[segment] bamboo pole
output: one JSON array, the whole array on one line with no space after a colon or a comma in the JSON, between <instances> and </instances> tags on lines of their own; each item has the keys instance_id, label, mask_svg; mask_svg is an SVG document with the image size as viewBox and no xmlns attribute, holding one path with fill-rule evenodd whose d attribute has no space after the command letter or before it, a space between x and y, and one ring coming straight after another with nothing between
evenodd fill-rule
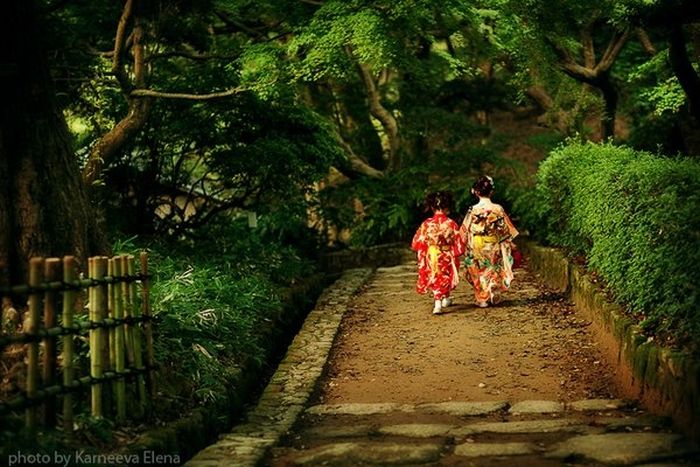
<instances>
[{"instance_id":1,"label":"bamboo pole","mask_svg":"<svg viewBox=\"0 0 700 467\"><path fill-rule=\"evenodd\" d=\"M143 369L142 336L141 327L137 324L132 327L132 331L134 359L135 368L139 369ZM143 374L137 375L137 381L139 400L139 417L145 415L147 401L145 379ZM130 284L129 298L132 308L131 312L133 317L137 318L141 316L140 310L136 305L136 284L132 281ZM135 268L135 259L133 255L129 255L127 263L127 270L129 275L134 275L136 271Z\"/></svg>"},{"instance_id":2,"label":"bamboo pole","mask_svg":"<svg viewBox=\"0 0 700 467\"><path fill-rule=\"evenodd\" d=\"M133 311L135 299L135 283L132 281L121 283L123 300L123 313L125 318L134 317ZM134 325L124 324L125 336L125 340L127 360L130 367L134 367L135 363L134 346ZM130 268L129 261L132 256L123 255L121 258L121 269L123 276L133 276L134 272L133 264Z\"/></svg>"},{"instance_id":3,"label":"bamboo pole","mask_svg":"<svg viewBox=\"0 0 700 467\"><path fill-rule=\"evenodd\" d=\"M146 343L147 362L150 367L148 373L148 382L150 397L154 399L156 390L153 368L155 363L153 345L152 326L152 322L146 321L144 324L144 332ZM144 251L140 253L140 272L143 277L142 284L142 316L151 317L149 279L147 278L148 272L148 253Z\"/></svg>"},{"instance_id":4,"label":"bamboo pole","mask_svg":"<svg viewBox=\"0 0 700 467\"><path fill-rule=\"evenodd\" d=\"M26 392L27 397L31 399L36 396L38 388L39 372L39 342L32 342L27 344L27 369ZM29 294L29 306L26 324L26 334L36 334L39 327L39 312L41 303L41 297L39 293L34 292ZM43 278L44 258L31 258L29 266L29 287L36 287L42 282ZM37 407L30 407L26 409L26 427L30 433L34 432L37 427Z\"/></svg>"},{"instance_id":5,"label":"bamboo pole","mask_svg":"<svg viewBox=\"0 0 700 467\"><path fill-rule=\"evenodd\" d=\"M70 386L74 379L73 350L73 335L70 334L63 336L63 355L62 359L63 371L63 386ZM73 325L73 320L75 296L75 292L71 289L67 289L63 292L62 315L62 326L69 327ZM71 393L63 395L63 431L65 436L72 436L73 428L73 398ZM75 259L73 256L67 256L63 258L63 282L68 283L76 280Z\"/></svg>"},{"instance_id":6,"label":"bamboo pole","mask_svg":"<svg viewBox=\"0 0 700 467\"><path fill-rule=\"evenodd\" d=\"M108 318L115 318L115 289L119 286L116 284L108 284L107 289L107 300ZM109 366L110 370L114 370L115 367L116 351L115 347L114 328L107 329L109 336ZM115 278L115 258L108 259L107 275Z\"/></svg>"},{"instance_id":7,"label":"bamboo pole","mask_svg":"<svg viewBox=\"0 0 700 467\"><path fill-rule=\"evenodd\" d=\"M114 368L111 363L110 356L110 350L112 338L112 328L99 327L98 331L99 341L99 349L101 349L102 375L106 371L112 371ZM108 301L108 284L102 283L98 285L96 298L97 302L97 319L100 324L104 324L104 320L109 318ZM102 383L102 393L103 415L105 417L112 413L113 407L112 395L114 392L111 384ZM104 256L100 256L96 258L97 270L100 274L99 278L101 279L107 276L108 268L108 257Z\"/></svg>"},{"instance_id":8,"label":"bamboo pole","mask_svg":"<svg viewBox=\"0 0 700 467\"><path fill-rule=\"evenodd\" d=\"M115 328L112 327L105 330L109 338L108 353L106 357L109 364L109 370L114 372L116 365ZM115 292L118 284L107 284L107 307L108 317L111 319L115 317ZM109 258L107 265L107 272L108 276L115 277L115 262L114 258ZM110 395L107 395L104 399L106 406L106 413L109 413L112 401ZM117 382L115 380L110 383L111 394L117 394Z\"/></svg>"},{"instance_id":9,"label":"bamboo pole","mask_svg":"<svg viewBox=\"0 0 700 467\"><path fill-rule=\"evenodd\" d=\"M90 375L93 377L101 377L104 369L103 353L104 331L102 328L90 329L90 356L91 364ZM91 288L91 299L89 304L90 316L90 321L98 323L102 321L101 317L104 303L104 294L102 285L96 285ZM103 403L102 399L103 389L102 384L94 384L91 388L91 412L94 417L103 417ZM90 265L90 278L97 279L104 277L104 268L101 258L95 257L89 259Z\"/></svg>"},{"instance_id":10,"label":"bamboo pole","mask_svg":"<svg viewBox=\"0 0 700 467\"><path fill-rule=\"evenodd\" d=\"M118 373L123 373L125 369L125 342L124 327L121 325L114 328L114 334L115 340L114 344L115 352L115 371ZM117 421L123 421L126 417L126 381L122 378L115 381L115 394L117 413ZM119 319L124 318L123 301L123 289L120 283L114 283L114 318ZM114 278L120 278L123 276L122 271L122 264L121 257L117 257L113 259L114 269Z\"/></svg>"},{"instance_id":11,"label":"bamboo pole","mask_svg":"<svg viewBox=\"0 0 700 467\"><path fill-rule=\"evenodd\" d=\"M44 387L53 386L57 380L56 373L56 337L47 337L43 339L43 366L42 383ZM56 326L56 308L57 294L53 291L46 291L44 294L44 329L50 329ZM50 282L58 280L61 276L61 260L58 258L47 258L44 264L44 277L45 281ZM48 398L44 405L44 426L49 427L53 427L56 422L56 398Z\"/></svg>"}]
</instances>

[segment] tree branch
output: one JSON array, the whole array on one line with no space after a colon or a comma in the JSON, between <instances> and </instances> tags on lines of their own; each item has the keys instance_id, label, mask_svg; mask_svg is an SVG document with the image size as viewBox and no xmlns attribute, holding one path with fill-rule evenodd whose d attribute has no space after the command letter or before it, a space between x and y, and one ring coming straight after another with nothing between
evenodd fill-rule
<instances>
[{"instance_id":1,"label":"tree branch","mask_svg":"<svg viewBox=\"0 0 700 467\"><path fill-rule=\"evenodd\" d=\"M589 82L596 78L592 69L588 68L577 63L568 50L551 40L547 39L548 43L558 57L559 59L559 66L569 76L580 81Z\"/></svg>"},{"instance_id":2,"label":"tree branch","mask_svg":"<svg viewBox=\"0 0 700 467\"><path fill-rule=\"evenodd\" d=\"M131 137L143 128L147 121L151 106L151 99L131 99L127 93L134 87L145 87L147 69L144 62L145 50L143 42L144 36L143 20L139 14L134 20L134 30L130 36L133 41L132 49L134 62L133 66L134 84L130 83L122 63L124 40L127 24L133 13L133 0L127 0L119 22L116 35L112 69L127 99L129 106L128 114L104 135L100 138L91 151L87 162L83 170L83 178L87 186L91 186L100 176L104 166L109 164Z\"/></svg>"},{"instance_id":3,"label":"tree branch","mask_svg":"<svg viewBox=\"0 0 700 467\"><path fill-rule=\"evenodd\" d=\"M636 27L635 31L640 42L646 53L651 56L656 55L657 51L654 45L648 35L646 31L640 27Z\"/></svg>"},{"instance_id":4,"label":"tree branch","mask_svg":"<svg viewBox=\"0 0 700 467\"><path fill-rule=\"evenodd\" d=\"M138 15L135 19L135 24L133 34L134 41L132 49L133 50L134 72L134 84L136 88L144 88L146 85L146 78L145 53L143 41L144 35L143 19Z\"/></svg>"},{"instance_id":5,"label":"tree branch","mask_svg":"<svg viewBox=\"0 0 700 467\"><path fill-rule=\"evenodd\" d=\"M241 55L213 55L194 52L178 51L170 51L166 52L150 54L146 61L150 62L159 59L165 59L173 57L180 57L202 62L209 60L231 60L239 58Z\"/></svg>"},{"instance_id":6,"label":"tree branch","mask_svg":"<svg viewBox=\"0 0 700 467\"><path fill-rule=\"evenodd\" d=\"M565 62L560 64L560 66L565 73L576 80L591 84L594 82L597 77L597 74L594 69L590 69L586 67L580 65L574 62Z\"/></svg>"},{"instance_id":7,"label":"tree branch","mask_svg":"<svg viewBox=\"0 0 700 467\"><path fill-rule=\"evenodd\" d=\"M250 89L239 86L225 91L203 94L180 93L155 91L147 89L138 89L131 92L129 97L138 98L150 97L157 98L175 99L196 100L202 101L230 97L247 91Z\"/></svg>"},{"instance_id":8,"label":"tree branch","mask_svg":"<svg viewBox=\"0 0 700 467\"><path fill-rule=\"evenodd\" d=\"M127 75L122 66L122 55L125 45L125 36L128 22L132 14L133 8L133 0L126 0L124 8L117 27L114 49L112 59L112 72L116 78L124 92L131 88Z\"/></svg>"},{"instance_id":9,"label":"tree branch","mask_svg":"<svg viewBox=\"0 0 700 467\"><path fill-rule=\"evenodd\" d=\"M629 37L629 31L627 28L624 32L616 31L609 43L607 48L600 61L595 67L596 73L598 74L608 72L625 44Z\"/></svg>"},{"instance_id":10,"label":"tree branch","mask_svg":"<svg viewBox=\"0 0 700 467\"><path fill-rule=\"evenodd\" d=\"M373 178L384 178L384 173L372 167L358 156L347 142L338 135L337 136L338 141L345 153L350 164L350 168L353 172Z\"/></svg>"},{"instance_id":11,"label":"tree branch","mask_svg":"<svg viewBox=\"0 0 700 467\"><path fill-rule=\"evenodd\" d=\"M380 122L385 132L389 143L389 150L388 159L390 168L395 169L399 167L398 152L400 143L399 138L399 131L397 122L394 116L389 110L385 108L381 101L381 96L377 88L374 77L372 75L369 66L355 61L356 67L364 84L366 89L370 113ZM349 50L348 53L352 55Z\"/></svg>"},{"instance_id":12,"label":"tree branch","mask_svg":"<svg viewBox=\"0 0 700 467\"><path fill-rule=\"evenodd\" d=\"M590 29L591 25L582 31L581 36L581 43L583 47L584 66L587 68L592 69L594 68L596 63L595 52L592 35Z\"/></svg>"}]
</instances>

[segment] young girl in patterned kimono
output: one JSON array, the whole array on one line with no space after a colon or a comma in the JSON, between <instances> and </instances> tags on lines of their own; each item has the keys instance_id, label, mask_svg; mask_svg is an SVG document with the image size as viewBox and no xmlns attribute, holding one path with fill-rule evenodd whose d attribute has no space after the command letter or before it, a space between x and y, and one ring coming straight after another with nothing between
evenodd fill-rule
<instances>
[{"instance_id":1,"label":"young girl in patterned kimono","mask_svg":"<svg viewBox=\"0 0 700 467\"><path fill-rule=\"evenodd\" d=\"M458 257L464 253L464 242L459 233L459 227L457 223L448 217L452 203L452 195L447 192L437 192L427 195L425 202L426 210L432 211L433 216L424 221L415 234L412 243L412 249L417 252L418 278L416 289L419 294L432 293L434 300L433 314L442 314L443 308L452 304L450 293L457 285L459 281L458 269L459 265Z\"/></svg>"},{"instance_id":2,"label":"young girl in patterned kimono","mask_svg":"<svg viewBox=\"0 0 700 467\"><path fill-rule=\"evenodd\" d=\"M512 241L519 233L502 207L490 200L494 190L493 180L487 176L481 176L473 186L472 193L479 198L479 202L471 207L464 220L460 230L460 235L466 244L466 255L465 260L466 278L473 286L477 306L484 307L497 302L496 291L504 291L509 288L513 277L512 267L513 259L511 253Z\"/></svg>"}]
</instances>

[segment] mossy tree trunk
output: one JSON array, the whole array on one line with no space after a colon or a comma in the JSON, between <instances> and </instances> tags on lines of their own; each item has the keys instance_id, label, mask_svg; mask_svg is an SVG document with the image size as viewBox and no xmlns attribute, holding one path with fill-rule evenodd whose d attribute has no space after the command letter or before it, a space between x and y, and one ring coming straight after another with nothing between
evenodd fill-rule
<instances>
[{"instance_id":1,"label":"mossy tree trunk","mask_svg":"<svg viewBox=\"0 0 700 467\"><path fill-rule=\"evenodd\" d=\"M3 58L0 79L5 94L0 112L0 282L25 282L29 256L54 256L73 254L82 259L102 246L95 223L92 207L87 196L64 117L56 102L43 42L36 2L27 0L20 2L9 2L4 8L2 19ZM22 31L15 35L10 31Z\"/></svg>"}]
</instances>

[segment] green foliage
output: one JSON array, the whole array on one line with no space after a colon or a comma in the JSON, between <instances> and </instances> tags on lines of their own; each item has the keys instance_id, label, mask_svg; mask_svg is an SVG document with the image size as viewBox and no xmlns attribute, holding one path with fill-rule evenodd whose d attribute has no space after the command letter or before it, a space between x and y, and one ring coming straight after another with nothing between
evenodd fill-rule
<instances>
[{"instance_id":1,"label":"green foliage","mask_svg":"<svg viewBox=\"0 0 700 467\"><path fill-rule=\"evenodd\" d=\"M527 144L537 149L546 153L550 152L558 146L563 142L565 138L561 134L553 132L544 132L542 133L538 133L529 137L527 140Z\"/></svg>"},{"instance_id":2,"label":"green foliage","mask_svg":"<svg viewBox=\"0 0 700 467\"><path fill-rule=\"evenodd\" d=\"M121 192L121 198L112 198L111 202L124 212L135 213L127 217L135 222L125 230L140 233L144 227L154 226L154 230L162 232L190 232L212 219L216 213L236 208L244 208L262 213L276 210L280 206L302 209L306 206L306 193L311 185L325 176L330 166L343 156L326 122L308 108L287 102L264 101L249 94L236 99L235 105L194 105L177 102L164 105L153 111L147 130L133 141L128 151L107 173L107 184ZM190 193L199 197L190 204L197 209L186 211L177 199Z\"/></svg>"},{"instance_id":3,"label":"green foliage","mask_svg":"<svg viewBox=\"0 0 700 467\"><path fill-rule=\"evenodd\" d=\"M550 243L568 248L572 253L585 255L589 266L600 274L617 300L628 305L642 317L644 326L656 332L668 333L686 344L700 337L700 295L695 285L700 269L700 165L696 160L666 158L622 147L571 142L568 146L555 150L539 169L537 189L520 201L517 210L533 232Z\"/></svg>"},{"instance_id":4,"label":"green foliage","mask_svg":"<svg viewBox=\"0 0 700 467\"><path fill-rule=\"evenodd\" d=\"M626 79L629 90L628 112L635 117L632 125L628 144L639 149L669 153L685 152L680 126L687 109L687 98L678 81L669 66L668 48L658 52L654 57L630 69Z\"/></svg>"},{"instance_id":5,"label":"green foliage","mask_svg":"<svg viewBox=\"0 0 700 467\"><path fill-rule=\"evenodd\" d=\"M420 221L420 206L425 195L425 186L428 174L427 170L420 168L412 168L393 173L383 180L367 180L359 186L353 187L354 195L362 202L363 212L352 229L351 243L357 245L372 245L405 240L412 234L415 227Z\"/></svg>"},{"instance_id":6,"label":"green foliage","mask_svg":"<svg viewBox=\"0 0 700 467\"><path fill-rule=\"evenodd\" d=\"M429 214L424 211L423 202L427 193L438 190L452 191L455 203L451 217L459 222L469 206L476 201L469 191L477 176L486 170L493 174L494 165L505 171L517 170L517 164L502 158L489 146L476 146L457 152L436 152L429 160L417 162L412 166L390 173L383 179L363 179L351 184L345 184L321 191L321 204L324 216L330 224L340 229L349 228L352 233L350 244L366 246L394 242L409 242L418 226ZM505 182L499 185L498 197L506 193ZM496 197L496 202L503 202L502 198ZM505 179L499 179L500 184Z\"/></svg>"},{"instance_id":7,"label":"green foliage","mask_svg":"<svg viewBox=\"0 0 700 467\"><path fill-rule=\"evenodd\" d=\"M151 242L135 239L120 242L115 252L132 251L139 247L149 246L153 280L151 294L154 314L158 320L156 327L155 352L160 368L161 386L165 388L168 397L201 403L226 397L231 375L243 365L251 363L259 365L266 361L269 346L263 341L265 329L270 321L282 312L281 290L300 278L309 275L314 269L310 262L303 260L294 249L264 238L241 222L211 224L201 239L175 243L162 241Z\"/></svg>"}]
</instances>

